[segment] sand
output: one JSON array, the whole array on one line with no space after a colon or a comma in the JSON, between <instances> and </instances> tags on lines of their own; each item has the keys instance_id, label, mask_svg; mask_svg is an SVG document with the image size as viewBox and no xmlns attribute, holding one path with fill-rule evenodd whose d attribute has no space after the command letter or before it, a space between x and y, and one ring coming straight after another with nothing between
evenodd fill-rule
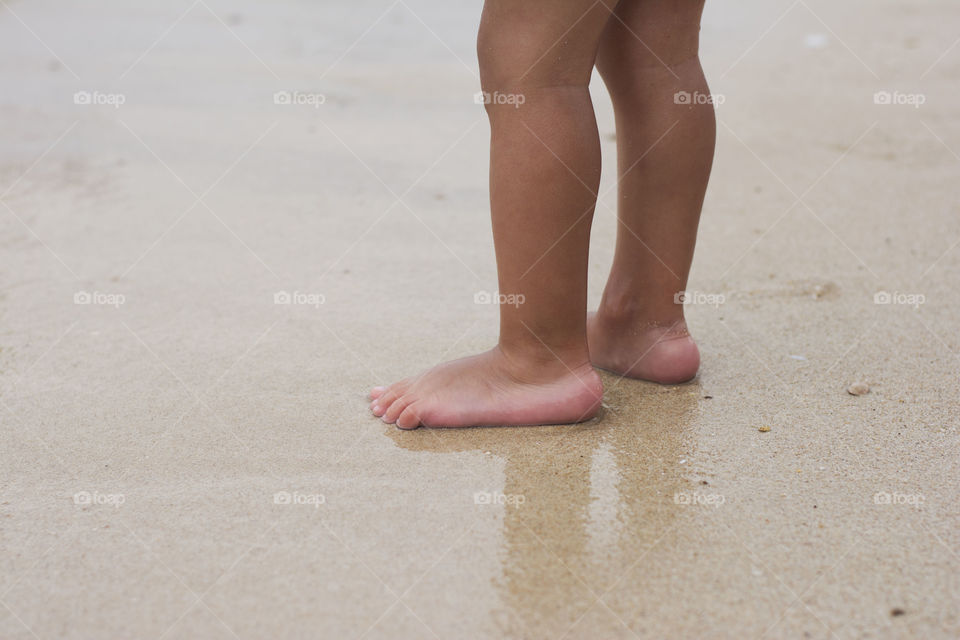
<instances>
[{"instance_id":1,"label":"sand","mask_svg":"<svg viewBox=\"0 0 960 640\"><path fill-rule=\"evenodd\" d=\"M480 3L419 0L337 3L284 2L64 3L6 0L0 8L0 239L0 638L694 638L954 638L960 635L960 542L958 352L960 243L957 7L932 2L712 1L702 29L705 67L721 103L718 150L690 290L701 295L687 315L704 354L701 374L693 384L664 387L606 376L605 408L598 418L579 426L401 433L367 414L366 389L492 345L496 338L496 307L474 304L475 294L497 288L486 200L487 123L478 104L474 36ZM593 238L590 301L597 304L613 248L613 180L607 170ZM602 85L594 84L607 168L613 167L613 123ZM865 396L846 393L855 382L870 386Z\"/></svg>"}]
</instances>

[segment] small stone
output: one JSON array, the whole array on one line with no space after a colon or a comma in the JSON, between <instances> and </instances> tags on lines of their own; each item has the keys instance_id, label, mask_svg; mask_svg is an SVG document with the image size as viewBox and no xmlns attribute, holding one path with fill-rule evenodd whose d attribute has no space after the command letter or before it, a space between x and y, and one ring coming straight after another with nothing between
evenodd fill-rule
<instances>
[{"instance_id":1,"label":"small stone","mask_svg":"<svg viewBox=\"0 0 960 640\"><path fill-rule=\"evenodd\" d=\"M766 425L765 425L758 427L758 431L763 433L771 431L771 427Z\"/></svg>"},{"instance_id":2,"label":"small stone","mask_svg":"<svg viewBox=\"0 0 960 640\"><path fill-rule=\"evenodd\" d=\"M850 395L859 396L864 395L870 392L870 386L864 382L856 382L848 387L847 391Z\"/></svg>"},{"instance_id":3,"label":"small stone","mask_svg":"<svg viewBox=\"0 0 960 640\"><path fill-rule=\"evenodd\" d=\"M893 608L890 612L891 617L896 617L904 615L906 613L904 609L897 607L898 608Z\"/></svg>"}]
</instances>

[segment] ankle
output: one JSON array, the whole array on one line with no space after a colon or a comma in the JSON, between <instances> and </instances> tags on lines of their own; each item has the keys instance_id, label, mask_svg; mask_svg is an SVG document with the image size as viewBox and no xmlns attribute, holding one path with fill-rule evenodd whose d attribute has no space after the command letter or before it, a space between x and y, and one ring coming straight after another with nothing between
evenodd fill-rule
<instances>
[{"instance_id":1,"label":"ankle","mask_svg":"<svg viewBox=\"0 0 960 640\"><path fill-rule=\"evenodd\" d=\"M497 349L509 370L519 378L529 378L533 377L538 379L564 377L572 372L579 374L588 369L592 371L586 340L579 344L547 344L538 340L531 335L529 340L507 338L502 336L498 344Z\"/></svg>"},{"instance_id":2,"label":"ankle","mask_svg":"<svg viewBox=\"0 0 960 640\"><path fill-rule=\"evenodd\" d=\"M682 304L664 304L654 305L642 302L642 298L633 297L610 300L605 296L598 309L597 316L603 322L616 325L627 325L637 329L645 327L684 328L686 327Z\"/></svg>"}]
</instances>

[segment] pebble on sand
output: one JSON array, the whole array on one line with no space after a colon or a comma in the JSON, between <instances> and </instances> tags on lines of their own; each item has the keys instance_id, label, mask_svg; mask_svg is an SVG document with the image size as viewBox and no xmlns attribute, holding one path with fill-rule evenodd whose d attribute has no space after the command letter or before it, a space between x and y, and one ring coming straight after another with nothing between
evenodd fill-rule
<instances>
[{"instance_id":1,"label":"pebble on sand","mask_svg":"<svg viewBox=\"0 0 960 640\"><path fill-rule=\"evenodd\" d=\"M851 395L858 396L866 394L870 392L870 388L869 385L863 382L858 382L851 385L847 388L847 392Z\"/></svg>"},{"instance_id":2,"label":"pebble on sand","mask_svg":"<svg viewBox=\"0 0 960 640\"><path fill-rule=\"evenodd\" d=\"M768 432L772 429L770 428L772 427L765 425L758 427L758 431L761 432Z\"/></svg>"}]
</instances>

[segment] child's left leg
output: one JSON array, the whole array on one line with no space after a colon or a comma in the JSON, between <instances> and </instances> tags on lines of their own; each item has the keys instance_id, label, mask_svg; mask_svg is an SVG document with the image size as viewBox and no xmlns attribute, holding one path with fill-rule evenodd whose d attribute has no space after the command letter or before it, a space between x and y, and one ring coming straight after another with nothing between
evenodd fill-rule
<instances>
[{"instance_id":1,"label":"child's left leg","mask_svg":"<svg viewBox=\"0 0 960 640\"><path fill-rule=\"evenodd\" d=\"M593 0L486 0L478 41L483 90L493 95L523 95L522 107L491 101L487 108L491 129L490 194L500 293L523 295L523 305L500 307L500 341L490 352L440 365L420 375L371 392L373 414L404 429L426 426L462 426L570 423L592 418L601 404L602 385L589 360L586 338L587 259L590 229L600 175L599 138L588 86L601 35L611 10Z\"/></svg>"},{"instance_id":2,"label":"child's left leg","mask_svg":"<svg viewBox=\"0 0 960 640\"><path fill-rule=\"evenodd\" d=\"M598 312L588 319L588 336L593 364L625 376L672 384L694 378L700 362L699 350L687 330L683 304L677 304L676 294L686 289L695 247L698 224L712 166L716 129L713 105L694 98L710 95L699 57L699 34L703 0L626 0L620 2L602 37L597 67L610 92L616 116L618 158L619 224L614 261ZM691 100L678 100L685 93Z\"/></svg>"}]
</instances>

